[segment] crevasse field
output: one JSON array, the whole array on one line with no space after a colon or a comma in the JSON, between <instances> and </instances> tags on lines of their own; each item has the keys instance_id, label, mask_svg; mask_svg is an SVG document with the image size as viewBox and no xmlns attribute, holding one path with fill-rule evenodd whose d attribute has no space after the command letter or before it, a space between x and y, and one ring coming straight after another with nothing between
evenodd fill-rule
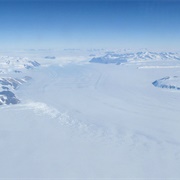
<instances>
[{"instance_id":1,"label":"crevasse field","mask_svg":"<svg viewBox=\"0 0 180 180\"><path fill-rule=\"evenodd\" d=\"M180 179L180 62L180 54L171 52L137 52L97 50L79 50L68 49L60 51L54 50L2 51L0 55L0 178L35 178L54 178L91 179L105 178L109 179L118 178L147 179L152 178L171 179L175 178Z\"/></svg>"}]
</instances>

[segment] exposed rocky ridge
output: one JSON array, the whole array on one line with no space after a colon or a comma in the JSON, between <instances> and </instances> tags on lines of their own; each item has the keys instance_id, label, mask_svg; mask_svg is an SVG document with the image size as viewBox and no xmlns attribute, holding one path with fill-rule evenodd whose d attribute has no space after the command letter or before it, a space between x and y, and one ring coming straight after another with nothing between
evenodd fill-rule
<instances>
[{"instance_id":1,"label":"exposed rocky ridge","mask_svg":"<svg viewBox=\"0 0 180 180\"><path fill-rule=\"evenodd\" d=\"M32 79L30 78L32 77L26 76L25 77L21 79L17 78L5 77L0 78L0 105L6 104L7 105L12 104L16 104L20 103L20 101L16 96L13 91L18 89L20 85L24 84L25 83L30 80Z\"/></svg>"},{"instance_id":2,"label":"exposed rocky ridge","mask_svg":"<svg viewBox=\"0 0 180 180\"><path fill-rule=\"evenodd\" d=\"M155 87L165 88L167 89L180 90L180 77L176 76L173 76L171 77L168 76L163 78L158 80L157 80L152 83Z\"/></svg>"}]
</instances>

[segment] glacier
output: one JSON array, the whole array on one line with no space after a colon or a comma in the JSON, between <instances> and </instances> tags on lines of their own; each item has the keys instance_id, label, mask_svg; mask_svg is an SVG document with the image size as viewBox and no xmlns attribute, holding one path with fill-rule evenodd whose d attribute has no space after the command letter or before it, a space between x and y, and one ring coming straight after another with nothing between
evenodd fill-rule
<instances>
[{"instance_id":1,"label":"glacier","mask_svg":"<svg viewBox=\"0 0 180 180\"><path fill-rule=\"evenodd\" d=\"M180 98L178 89L180 85L180 61L178 52L122 52L103 49L99 50L90 50L61 50L33 51L27 50L20 53L16 52L1 52L0 65L1 69L0 78L0 111L1 115L0 122L0 178L32 178L51 179L55 178L94 179L102 178L113 179L145 179L152 178L163 179L180 178L180 129ZM7 103L2 100L2 96L9 98L17 97L18 103ZM33 68L26 68L25 64ZM44 58L46 57L57 57L55 58Z\"/></svg>"}]
</instances>

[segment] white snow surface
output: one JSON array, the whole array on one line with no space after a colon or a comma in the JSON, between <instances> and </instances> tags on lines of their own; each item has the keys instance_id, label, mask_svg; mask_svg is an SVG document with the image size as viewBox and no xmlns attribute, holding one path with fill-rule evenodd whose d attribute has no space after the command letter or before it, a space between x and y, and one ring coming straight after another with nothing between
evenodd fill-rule
<instances>
[{"instance_id":1,"label":"white snow surface","mask_svg":"<svg viewBox=\"0 0 180 180\"><path fill-rule=\"evenodd\" d=\"M180 61L177 59L158 59L151 61L147 59L141 60L135 59L119 65L113 64L107 64L89 63L92 53L99 57L105 52L90 51L84 52L80 51L70 52L66 50L66 53L43 51L44 52L35 51L23 52L24 56L28 56L41 64L41 66L31 70L13 74L7 71L9 76L15 78L31 77L33 79L28 83L22 84L14 93L20 98L21 103L14 105L0 105L0 178L24 179L28 178L39 179L53 178L70 179L100 179L104 178L109 179L139 179L143 180L152 179L180 179L180 105L180 91L164 88L156 88L152 83L157 80L162 80L162 78L169 77L170 78L159 82L179 86L180 68ZM55 56L55 59L45 59L46 56ZM141 67L157 67L155 68L139 68ZM158 68L162 66L166 66L166 68ZM0 78L5 76L1 73ZM69 59L72 55L72 61ZM66 58L70 60L65 61Z\"/></svg>"}]
</instances>

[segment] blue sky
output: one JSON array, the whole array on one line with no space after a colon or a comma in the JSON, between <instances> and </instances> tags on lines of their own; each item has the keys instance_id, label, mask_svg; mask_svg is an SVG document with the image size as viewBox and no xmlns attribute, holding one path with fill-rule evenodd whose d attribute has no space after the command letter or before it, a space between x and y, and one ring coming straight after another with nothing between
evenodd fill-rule
<instances>
[{"instance_id":1,"label":"blue sky","mask_svg":"<svg viewBox=\"0 0 180 180\"><path fill-rule=\"evenodd\" d=\"M130 1L69 1L31 1L25 0L23 1L0 1L0 48L144 48L164 50L165 49L180 49L180 1Z\"/></svg>"}]
</instances>

